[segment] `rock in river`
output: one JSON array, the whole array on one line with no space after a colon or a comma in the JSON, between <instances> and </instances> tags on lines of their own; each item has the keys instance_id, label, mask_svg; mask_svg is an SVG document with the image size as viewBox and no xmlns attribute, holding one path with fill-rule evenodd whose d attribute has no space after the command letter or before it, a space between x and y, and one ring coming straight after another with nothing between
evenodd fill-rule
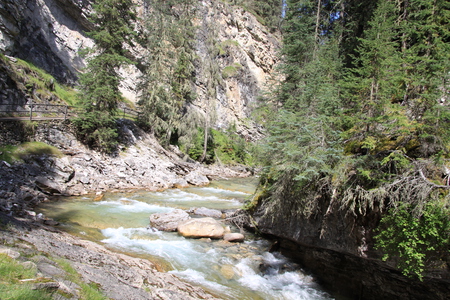
<instances>
[{"instance_id":1,"label":"rock in river","mask_svg":"<svg viewBox=\"0 0 450 300\"><path fill-rule=\"evenodd\" d=\"M208 217L206 218L195 218L184 221L179 224L177 229L179 234L185 237L197 238L201 238L203 237L217 239L222 238L224 234L224 229L222 225L217 221L212 218Z\"/></svg>"},{"instance_id":2,"label":"rock in river","mask_svg":"<svg viewBox=\"0 0 450 300\"><path fill-rule=\"evenodd\" d=\"M180 209L176 209L172 211L167 213L157 213L150 215L150 226L159 230L164 231L176 231L179 223L189 219L189 214L184 211Z\"/></svg>"}]
</instances>

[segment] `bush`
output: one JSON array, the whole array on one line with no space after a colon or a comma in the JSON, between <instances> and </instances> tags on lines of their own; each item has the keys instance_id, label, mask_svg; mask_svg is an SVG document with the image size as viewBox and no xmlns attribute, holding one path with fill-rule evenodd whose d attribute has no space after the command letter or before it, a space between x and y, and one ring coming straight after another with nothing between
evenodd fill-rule
<instances>
[{"instance_id":1,"label":"bush","mask_svg":"<svg viewBox=\"0 0 450 300\"><path fill-rule=\"evenodd\" d=\"M423 211L421 216L414 216L412 204L403 204L396 210L391 210L381 221L379 234L376 236L377 248L383 250L384 253L383 260L394 259L404 275L411 276L416 276L422 280L424 271L429 263L447 259L450 253L450 210L439 203L428 203Z\"/></svg>"},{"instance_id":2,"label":"bush","mask_svg":"<svg viewBox=\"0 0 450 300\"><path fill-rule=\"evenodd\" d=\"M77 128L77 133L79 137L85 144L94 149L107 153L111 153L115 151L118 143L117 140L118 136L115 119L108 112L94 111L83 113L79 118L73 119L73 122Z\"/></svg>"}]
</instances>

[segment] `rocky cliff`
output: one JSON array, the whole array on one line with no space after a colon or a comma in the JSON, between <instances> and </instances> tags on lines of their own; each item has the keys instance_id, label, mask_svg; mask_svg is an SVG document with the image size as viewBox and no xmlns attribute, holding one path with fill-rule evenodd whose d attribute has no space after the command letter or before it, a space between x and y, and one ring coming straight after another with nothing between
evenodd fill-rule
<instances>
[{"instance_id":1,"label":"rocky cliff","mask_svg":"<svg viewBox=\"0 0 450 300\"><path fill-rule=\"evenodd\" d=\"M254 211L253 216L260 232L273 237L278 241L273 248L291 257L295 258L306 268L312 271L319 277L323 284L345 299L375 300L380 299L447 299L450 292L450 277L444 267L441 272L437 271L427 273L423 281L413 278L408 278L392 265L381 260L381 254L374 249L374 235L381 216L376 206L365 214L351 212L334 206L331 200L327 197L316 194L315 201L318 203L313 213L309 216L302 213L302 204L300 199L287 193L282 202L261 199Z\"/></svg>"},{"instance_id":2,"label":"rocky cliff","mask_svg":"<svg viewBox=\"0 0 450 300\"><path fill-rule=\"evenodd\" d=\"M204 114L207 110L217 116L213 119L215 128L227 128L231 125L238 125L238 130L244 135L249 135L248 129L249 119L257 98L270 77L277 60L276 55L279 45L278 39L256 20L255 16L236 6L232 6L218 1L205 1L198 2L196 22L197 31L196 35L197 75L195 91L198 96L188 109L195 109ZM0 53L28 61L51 74L61 83L76 85L79 72L85 67L86 63L79 51L84 48L93 46L93 41L85 35L93 25L86 18L90 11L90 0L6 0L0 3ZM214 32L213 41L219 47L220 55L213 63L219 65L222 81L214 87L217 91L216 98L211 101L205 95L205 64L210 62L206 59L205 43L206 39L205 32ZM139 92L136 88L136 84L142 75L141 70L135 66L129 66L121 71L122 78L121 93L132 102L137 102ZM136 1L138 14L141 19L135 28L140 28L149 9L144 7L145 1ZM137 62L145 52L137 43L134 48L130 48L130 53ZM252 134L258 134L257 129L253 129ZM8 80L0 78L1 83Z\"/></svg>"}]
</instances>

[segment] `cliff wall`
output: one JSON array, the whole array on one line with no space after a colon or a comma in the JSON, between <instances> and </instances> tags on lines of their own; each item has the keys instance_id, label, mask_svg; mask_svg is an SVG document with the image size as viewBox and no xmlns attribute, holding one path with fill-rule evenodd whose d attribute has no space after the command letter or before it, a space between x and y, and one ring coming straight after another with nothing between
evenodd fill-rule
<instances>
[{"instance_id":1,"label":"cliff wall","mask_svg":"<svg viewBox=\"0 0 450 300\"><path fill-rule=\"evenodd\" d=\"M276 249L288 256L297 259L303 266L316 274L325 286L334 291L339 298L346 299L374 300L379 299L447 299L450 292L450 279L447 271L427 273L423 281L413 278L408 278L392 265L381 260L381 254L374 249L374 240L375 230L381 218L379 211L376 206L364 215L358 213L354 214L346 210L335 207L327 197L318 197L314 200L319 204L310 216L302 214L302 205L300 200L294 196L286 196L283 201L278 202L267 199L261 200L255 210L253 216L261 233L272 236L277 240Z\"/></svg>"}]
</instances>

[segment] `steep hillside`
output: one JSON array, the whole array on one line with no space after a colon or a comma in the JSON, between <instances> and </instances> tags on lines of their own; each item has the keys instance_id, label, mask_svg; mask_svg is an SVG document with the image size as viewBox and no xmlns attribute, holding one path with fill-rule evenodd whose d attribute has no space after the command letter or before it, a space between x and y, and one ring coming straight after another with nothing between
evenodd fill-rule
<instances>
[{"instance_id":1,"label":"steep hillside","mask_svg":"<svg viewBox=\"0 0 450 300\"><path fill-rule=\"evenodd\" d=\"M196 2L195 33L196 76L193 91L198 95L192 103L187 104L187 110L197 110L202 114L211 114L212 126L218 128L227 128L231 125L238 125L238 131L244 136L259 135L249 120L257 98L270 76L277 61L276 54L279 44L278 39L257 21L256 17L241 8L217 1ZM85 34L95 26L89 22L88 16L91 12L91 1L59 0L16 1L8 0L0 5L0 51L4 54L25 60L44 70L56 78L60 84L77 85L78 75L86 65L86 61L79 51L93 46L93 41ZM140 63L148 53L143 45L136 43L128 49L130 57L139 64L123 68L121 72L123 79L120 89L124 97L133 102L138 101L140 92L137 86L146 68ZM219 79L212 88L217 92L213 100L206 96L205 82L211 74L205 71L211 63L218 67ZM146 17L152 10L153 1L137 1L137 13L140 18L136 26L136 31L142 33ZM207 57L207 43L214 44L218 52L214 57ZM0 80L5 84L12 81L6 78ZM6 103L7 98L1 97L2 104Z\"/></svg>"}]
</instances>

